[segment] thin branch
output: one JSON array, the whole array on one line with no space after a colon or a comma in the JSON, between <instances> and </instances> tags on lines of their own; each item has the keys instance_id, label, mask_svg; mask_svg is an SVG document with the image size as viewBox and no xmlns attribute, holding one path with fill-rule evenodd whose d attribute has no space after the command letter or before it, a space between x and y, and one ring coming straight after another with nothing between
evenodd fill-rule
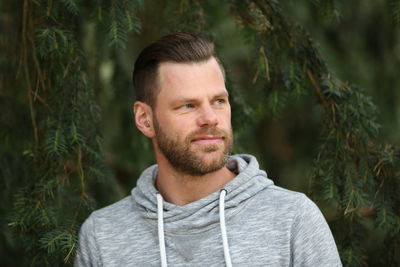
<instances>
[{"instance_id":1,"label":"thin branch","mask_svg":"<svg viewBox=\"0 0 400 267\"><path fill-rule=\"evenodd\" d=\"M329 106L328 102L327 102L325 97L322 92L321 88L319 84L316 80L312 72L307 67L306 71L307 75L319 97L323 104L326 110L329 112L330 109Z\"/></svg>"},{"instance_id":2,"label":"thin branch","mask_svg":"<svg viewBox=\"0 0 400 267\"><path fill-rule=\"evenodd\" d=\"M85 200L88 199L88 196L85 190L85 179L82 162L82 151L79 147L78 150L78 173L80 178L81 188L81 195Z\"/></svg>"},{"instance_id":3,"label":"thin branch","mask_svg":"<svg viewBox=\"0 0 400 267\"><path fill-rule=\"evenodd\" d=\"M22 39L23 61L26 80L28 88L28 98L29 106L31 117L32 124L34 137L34 154L38 153L37 152L39 139L38 136L38 129L36 121L36 114L33 103L32 94L33 93L30 74L29 68L28 57L28 30L30 35L32 29L28 29L29 12L29 0L24 0L23 13L23 20Z\"/></svg>"}]
</instances>

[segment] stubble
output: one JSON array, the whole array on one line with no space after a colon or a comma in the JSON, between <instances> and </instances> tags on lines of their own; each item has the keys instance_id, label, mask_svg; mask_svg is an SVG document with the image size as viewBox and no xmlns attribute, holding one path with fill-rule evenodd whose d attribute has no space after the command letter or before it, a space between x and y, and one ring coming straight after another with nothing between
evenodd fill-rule
<instances>
[{"instance_id":1,"label":"stubble","mask_svg":"<svg viewBox=\"0 0 400 267\"><path fill-rule=\"evenodd\" d=\"M154 118L154 123L158 147L172 166L179 172L193 176L201 176L218 170L224 167L231 152L233 144L232 130L230 128L229 132L220 129L216 127L204 127L189 134L182 141L177 139L179 137L171 137L167 135L158 122L156 118ZM223 141L223 147L217 144L200 146L192 144L192 140L203 135L212 135L221 137ZM207 161L207 154L212 154L217 153L215 160Z\"/></svg>"}]
</instances>

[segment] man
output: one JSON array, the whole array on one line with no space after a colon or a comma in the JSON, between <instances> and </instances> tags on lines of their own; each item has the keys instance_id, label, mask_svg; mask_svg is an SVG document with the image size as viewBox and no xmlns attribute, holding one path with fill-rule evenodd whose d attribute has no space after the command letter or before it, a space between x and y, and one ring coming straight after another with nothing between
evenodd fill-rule
<instances>
[{"instance_id":1,"label":"man","mask_svg":"<svg viewBox=\"0 0 400 267\"><path fill-rule=\"evenodd\" d=\"M259 167L256 159L249 155L229 156L232 146L231 111L225 84L224 69L215 52L213 44L199 36L183 33L175 33L163 37L143 50L136 61L133 78L137 99L134 105L135 122L138 129L151 140L154 148L157 165L151 166L142 173L131 195L112 205L94 212L82 226L79 241L79 247L75 262L76 266L274 266L341 266L335 243L328 226L317 206L303 194L290 191L276 186Z\"/></svg>"}]
</instances>

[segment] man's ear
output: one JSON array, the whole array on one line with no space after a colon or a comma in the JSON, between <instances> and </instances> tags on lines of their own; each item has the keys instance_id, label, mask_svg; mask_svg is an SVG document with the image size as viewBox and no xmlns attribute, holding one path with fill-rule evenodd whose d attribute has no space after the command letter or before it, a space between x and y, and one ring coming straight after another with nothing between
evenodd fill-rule
<instances>
[{"instance_id":1,"label":"man's ear","mask_svg":"<svg viewBox=\"0 0 400 267\"><path fill-rule=\"evenodd\" d=\"M147 137L152 139L155 135L155 133L153 123L153 113L152 109L149 105L145 103L140 101L136 101L134 104L133 108L136 127Z\"/></svg>"}]
</instances>

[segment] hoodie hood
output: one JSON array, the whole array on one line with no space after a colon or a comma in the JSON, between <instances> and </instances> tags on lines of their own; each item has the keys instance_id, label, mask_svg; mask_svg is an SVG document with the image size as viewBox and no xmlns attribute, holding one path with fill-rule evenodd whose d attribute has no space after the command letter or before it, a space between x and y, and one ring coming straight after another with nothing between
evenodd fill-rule
<instances>
[{"instance_id":1,"label":"hoodie hood","mask_svg":"<svg viewBox=\"0 0 400 267\"><path fill-rule=\"evenodd\" d=\"M258 193L274 184L271 180L267 178L265 171L259 169L259 164L254 156L242 154L230 156L227 163L226 167L238 175L223 187L227 192L225 199L225 214L226 220L228 220L246 206L246 202ZM199 233L219 226L219 201L220 191L216 191L206 197L183 206L178 206L164 201L164 211L165 233L178 234ZM157 192L155 185L158 169L158 165L153 165L145 170L140 177L135 188L131 192L134 200L138 206L143 219L155 227L157 226Z\"/></svg>"}]
</instances>

